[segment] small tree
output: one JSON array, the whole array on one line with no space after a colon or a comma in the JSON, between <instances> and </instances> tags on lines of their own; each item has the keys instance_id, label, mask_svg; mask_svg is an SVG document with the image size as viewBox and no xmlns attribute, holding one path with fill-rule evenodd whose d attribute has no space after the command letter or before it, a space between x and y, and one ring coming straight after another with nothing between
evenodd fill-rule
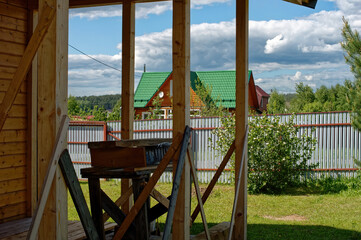
<instances>
[{"instance_id":1,"label":"small tree","mask_svg":"<svg viewBox=\"0 0 361 240\"><path fill-rule=\"evenodd\" d=\"M254 116L249 122L248 151L248 175L249 191L253 193L258 193L262 192L269 193L278 193L288 187L299 184L304 170L310 169L316 167L316 165L307 165L315 148L316 140L311 137L307 132L300 136L296 136L300 128L293 125L293 116L287 123L282 123L279 117L270 117L263 115L261 116ZM222 128L218 128L214 133L218 136L217 149L224 153L227 151L234 138L235 116L222 118Z\"/></svg>"},{"instance_id":2,"label":"small tree","mask_svg":"<svg viewBox=\"0 0 361 240\"><path fill-rule=\"evenodd\" d=\"M270 96L269 104L268 102L267 109L268 113L273 114L278 114L285 113L286 111L286 103L284 95L277 92L277 90L273 90Z\"/></svg>"},{"instance_id":3,"label":"small tree","mask_svg":"<svg viewBox=\"0 0 361 240\"><path fill-rule=\"evenodd\" d=\"M121 100L120 98L114 106L111 113L109 115L107 119L108 121L121 120Z\"/></svg>"},{"instance_id":4,"label":"small tree","mask_svg":"<svg viewBox=\"0 0 361 240\"><path fill-rule=\"evenodd\" d=\"M356 31L353 32L347 20L343 17L344 25L342 32L343 42L340 43L346 54L344 55L346 63L350 66L350 69L353 74L355 79L354 81L346 80L345 85L348 90L347 98L348 96L348 102L352 111L352 125L359 130L361 130L361 38L358 32Z\"/></svg>"},{"instance_id":5,"label":"small tree","mask_svg":"<svg viewBox=\"0 0 361 240\"><path fill-rule=\"evenodd\" d=\"M161 110L162 105L163 99L162 99L158 96L157 96L153 99L152 104L153 107L150 108L151 115L150 116L151 119L159 119L161 114L162 114L162 108Z\"/></svg>"}]
</instances>

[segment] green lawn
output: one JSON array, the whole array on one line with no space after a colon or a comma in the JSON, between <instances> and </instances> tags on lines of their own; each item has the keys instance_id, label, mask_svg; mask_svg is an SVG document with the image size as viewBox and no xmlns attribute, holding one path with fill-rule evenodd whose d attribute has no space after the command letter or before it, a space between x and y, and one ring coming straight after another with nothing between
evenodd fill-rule
<instances>
[{"instance_id":1,"label":"green lawn","mask_svg":"<svg viewBox=\"0 0 361 240\"><path fill-rule=\"evenodd\" d=\"M336 194L313 194L303 190L291 194L279 195L248 195L248 239L305 239L309 240L314 239L361 239L361 192L343 192ZM217 185L205 205L205 209L207 220L210 227L220 222L230 221L233 201L233 187L230 185ZM104 191L114 200L120 193L120 184L114 181L104 181L101 184ZM74 220L79 219L69 194L69 219ZM169 195L171 191L171 184L158 184L156 188L165 195ZM191 230L192 235L202 231L201 219L199 215ZM85 195L88 202L89 202L87 183L81 183ZM192 210L196 204L196 199L194 194L192 194ZM161 224L165 222L165 215L158 220ZM205 189L206 185L201 185L201 189ZM154 199L151 204L155 204Z\"/></svg>"}]
</instances>

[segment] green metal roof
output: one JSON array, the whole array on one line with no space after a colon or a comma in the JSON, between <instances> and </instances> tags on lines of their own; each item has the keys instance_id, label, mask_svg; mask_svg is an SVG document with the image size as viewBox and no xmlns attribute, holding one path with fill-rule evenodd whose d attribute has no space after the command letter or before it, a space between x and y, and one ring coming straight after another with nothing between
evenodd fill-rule
<instances>
[{"instance_id":1,"label":"green metal roof","mask_svg":"<svg viewBox=\"0 0 361 240\"><path fill-rule=\"evenodd\" d=\"M212 100L216 102L218 106L220 102L224 108L235 108L235 71L198 71L196 72L191 72L190 81L191 79L191 86L194 91L196 91L197 77L205 87L207 85L212 88L211 96ZM142 76L136 91L134 101L134 107L145 107L146 105L168 77L171 72L145 72ZM249 71L249 77L248 82L249 82L252 71Z\"/></svg>"},{"instance_id":2,"label":"green metal roof","mask_svg":"<svg viewBox=\"0 0 361 240\"><path fill-rule=\"evenodd\" d=\"M168 77L169 76L171 72L147 72L143 73L135 93L134 102L134 107L145 107L147 103L148 103L155 93Z\"/></svg>"},{"instance_id":3,"label":"green metal roof","mask_svg":"<svg viewBox=\"0 0 361 240\"><path fill-rule=\"evenodd\" d=\"M235 82L236 75L236 71L197 71L196 73L203 84L207 85L212 88L211 96L212 100L216 102L217 105L221 104L224 108L235 108L235 98L236 80ZM192 84L193 90L196 90L194 82ZM251 71L249 71L249 74L248 83L251 75Z\"/></svg>"}]
</instances>

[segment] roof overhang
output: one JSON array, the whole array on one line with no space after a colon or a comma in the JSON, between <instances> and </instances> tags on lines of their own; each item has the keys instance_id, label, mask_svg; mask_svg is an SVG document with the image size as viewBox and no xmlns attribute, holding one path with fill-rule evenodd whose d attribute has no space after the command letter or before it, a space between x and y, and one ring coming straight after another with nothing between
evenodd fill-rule
<instances>
[{"instance_id":1,"label":"roof overhang","mask_svg":"<svg viewBox=\"0 0 361 240\"><path fill-rule=\"evenodd\" d=\"M317 3L317 0L282 0L285 1L299 5L305 6L311 8L313 8L314 9Z\"/></svg>"}]
</instances>

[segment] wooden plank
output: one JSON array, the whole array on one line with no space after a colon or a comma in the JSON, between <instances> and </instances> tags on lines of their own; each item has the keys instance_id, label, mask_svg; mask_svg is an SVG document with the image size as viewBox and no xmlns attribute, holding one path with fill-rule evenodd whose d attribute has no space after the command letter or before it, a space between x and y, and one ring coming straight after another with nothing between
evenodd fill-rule
<instances>
[{"instance_id":1,"label":"wooden plank","mask_svg":"<svg viewBox=\"0 0 361 240\"><path fill-rule=\"evenodd\" d=\"M2 15L0 15L0 28L16 31L22 32L26 32L27 30L27 22L23 20L17 19L15 18Z\"/></svg>"},{"instance_id":2,"label":"wooden plank","mask_svg":"<svg viewBox=\"0 0 361 240\"><path fill-rule=\"evenodd\" d=\"M133 138L134 105L134 64L135 42L135 4L130 2L126 2L123 4L122 25L122 103L121 120L122 118L121 127L121 136L124 140ZM131 183L128 179L123 179L121 183L121 193L122 195L128 190ZM131 206L131 201L128 201L122 205L123 211L127 214Z\"/></svg>"},{"instance_id":3,"label":"wooden plank","mask_svg":"<svg viewBox=\"0 0 361 240\"><path fill-rule=\"evenodd\" d=\"M177 163L177 167L173 180L173 184L170 202L167 216L165 225L164 227L163 240L167 240L171 238L171 233L172 223L176 224L178 223L173 220L175 220L174 216L176 208L177 207L179 206L178 201L179 203L178 196L181 183L181 179L184 171L186 154L188 146L190 134L190 129L187 125L186 128L183 138L180 151L179 156ZM180 198L182 202L183 199ZM173 234L172 238L175 235ZM186 221L185 218L184 221ZM188 227L189 229L189 224Z\"/></svg>"},{"instance_id":4,"label":"wooden plank","mask_svg":"<svg viewBox=\"0 0 361 240\"><path fill-rule=\"evenodd\" d=\"M129 197L130 199L133 193L133 190L131 186L126 193L125 191L125 194L121 195L115 202L116 206L120 207L122 205L127 201L128 201ZM105 223L109 218L110 217L108 213L105 212L103 215L103 222Z\"/></svg>"},{"instance_id":5,"label":"wooden plank","mask_svg":"<svg viewBox=\"0 0 361 240\"><path fill-rule=\"evenodd\" d=\"M3 130L23 130L27 128L27 125L26 118L13 118L8 117L5 122L4 127L3 125Z\"/></svg>"},{"instance_id":6,"label":"wooden plank","mask_svg":"<svg viewBox=\"0 0 361 240\"><path fill-rule=\"evenodd\" d=\"M151 196L157 201L162 204L162 205L168 209L169 207L169 202L170 202L168 198L163 195L158 191L155 188L151 191L150 196Z\"/></svg>"},{"instance_id":7,"label":"wooden plank","mask_svg":"<svg viewBox=\"0 0 361 240\"><path fill-rule=\"evenodd\" d=\"M26 206L25 202L21 202L23 203L19 203L11 205L7 205L3 207L0 207L0 219L4 219L20 215L24 215L22 214L26 213Z\"/></svg>"},{"instance_id":8,"label":"wooden plank","mask_svg":"<svg viewBox=\"0 0 361 240\"><path fill-rule=\"evenodd\" d=\"M23 93L18 93L15 98L14 103L15 104L19 105L22 104L26 104L27 95ZM2 102L5 96L5 92L0 92L0 102Z\"/></svg>"},{"instance_id":9,"label":"wooden plank","mask_svg":"<svg viewBox=\"0 0 361 240\"><path fill-rule=\"evenodd\" d=\"M168 211L168 208L163 205L164 204L158 203L149 210L148 219L149 217L148 221L151 222L155 220L164 214ZM168 196L167 199L170 200L171 196Z\"/></svg>"},{"instance_id":10,"label":"wooden plank","mask_svg":"<svg viewBox=\"0 0 361 240\"><path fill-rule=\"evenodd\" d=\"M26 156L25 154L21 154L21 155L2 156L0 156L0 169L6 168L10 168L22 166L25 166L26 162Z\"/></svg>"},{"instance_id":11,"label":"wooden plank","mask_svg":"<svg viewBox=\"0 0 361 240\"><path fill-rule=\"evenodd\" d=\"M37 51L53 19L55 14L55 10L48 6L46 6L37 26L31 38L23 56L15 73L12 81L7 93L4 98L0 106L0 132L3 127L10 108L13 103L17 93L19 91L21 84L25 77L31 65L33 58ZM1 35L1 29L0 31L0 37Z\"/></svg>"},{"instance_id":12,"label":"wooden plank","mask_svg":"<svg viewBox=\"0 0 361 240\"><path fill-rule=\"evenodd\" d=\"M120 227L115 234L114 239L117 240L121 240L125 233L134 219L138 211L148 198L149 194L156 184L162 174L167 167L168 164L178 150L180 146L182 139L182 134L177 134L174 138L171 146L159 164L157 168L152 175L147 184L131 209L127 215L126 219L125 219Z\"/></svg>"},{"instance_id":13,"label":"wooden plank","mask_svg":"<svg viewBox=\"0 0 361 240\"><path fill-rule=\"evenodd\" d=\"M0 207L5 207L3 206L10 205L25 202L26 200L26 191L16 191L18 192L14 192L5 194L1 194L0 197Z\"/></svg>"},{"instance_id":14,"label":"wooden plank","mask_svg":"<svg viewBox=\"0 0 361 240\"><path fill-rule=\"evenodd\" d=\"M7 181L15 179L21 179L19 178L25 179L26 175L25 176L26 171L26 167L24 166L20 166L18 167L8 168L4 168L0 169L0 181Z\"/></svg>"},{"instance_id":15,"label":"wooden plank","mask_svg":"<svg viewBox=\"0 0 361 240\"><path fill-rule=\"evenodd\" d=\"M0 143L0 155L4 155L3 156L7 155L24 154L26 153L26 143L24 142L20 142L16 143Z\"/></svg>"},{"instance_id":16,"label":"wooden plank","mask_svg":"<svg viewBox=\"0 0 361 240\"><path fill-rule=\"evenodd\" d=\"M1 224L0 229L0 239L21 233L25 232L27 231L29 227L31 222L31 218L22 218L24 219L20 219L8 222Z\"/></svg>"},{"instance_id":17,"label":"wooden plank","mask_svg":"<svg viewBox=\"0 0 361 240\"><path fill-rule=\"evenodd\" d=\"M186 125L190 125L190 72L190 0L173 0L173 28L172 37L172 58L173 78L176 81L173 81L173 137L177 133L182 132ZM175 212L172 239L175 240L184 240L189 239L190 235L189 228L190 224L189 220L190 206L190 175L188 161L186 161L186 165L180 186L179 195ZM177 165L176 160L174 164L176 170Z\"/></svg>"},{"instance_id":18,"label":"wooden plank","mask_svg":"<svg viewBox=\"0 0 361 240\"><path fill-rule=\"evenodd\" d=\"M63 174L65 180L68 187L78 214L87 237L87 238L92 240L99 239L94 223L92 220L87 204L80 186L80 184L74 169L68 150L64 150L60 157L59 164Z\"/></svg>"},{"instance_id":19,"label":"wooden plank","mask_svg":"<svg viewBox=\"0 0 361 240\"><path fill-rule=\"evenodd\" d=\"M1 53L18 56L22 56L25 50L26 46L25 44L21 44L10 42L0 41L0 45L4 47L1 47L0 49L0 53Z\"/></svg>"},{"instance_id":20,"label":"wooden plank","mask_svg":"<svg viewBox=\"0 0 361 240\"><path fill-rule=\"evenodd\" d=\"M27 33L19 32L13 32L15 31L0 28L0 40L9 42L13 42L21 44L25 44L27 39L26 34Z\"/></svg>"},{"instance_id":21,"label":"wooden plank","mask_svg":"<svg viewBox=\"0 0 361 240\"><path fill-rule=\"evenodd\" d=\"M9 88L11 84L11 79L7 79L3 78L4 79L0 79L0 91L2 92L6 92ZM25 93L27 92L26 85L26 81L21 84L21 85L19 93ZM8 72L4 73L4 75L13 76L12 72L11 74L10 72L12 71L8 71ZM8 70L11 70L13 68L8 68ZM0 66L0 72L1 70L2 66L1 68ZM1 75L1 71L0 73Z\"/></svg>"},{"instance_id":22,"label":"wooden plank","mask_svg":"<svg viewBox=\"0 0 361 240\"><path fill-rule=\"evenodd\" d=\"M26 8L27 6L27 0L0 0L0 2L6 3L10 5L17 6L22 8Z\"/></svg>"},{"instance_id":23,"label":"wooden plank","mask_svg":"<svg viewBox=\"0 0 361 240\"><path fill-rule=\"evenodd\" d=\"M26 20L27 20L27 10L24 8L19 7L9 4L0 2L0 15L2 15L19 19Z\"/></svg>"},{"instance_id":24,"label":"wooden plank","mask_svg":"<svg viewBox=\"0 0 361 240\"><path fill-rule=\"evenodd\" d=\"M3 194L12 192L16 191L25 190L26 188L26 182L25 178L20 178L22 179L16 179L10 180L0 181L0 194Z\"/></svg>"},{"instance_id":25,"label":"wooden plank","mask_svg":"<svg viewBox=\"0 0 361 240\"><path fill-rule=\"evenodd\" d=\"M135 239L140 240L149 240L150 235L149 231L149 227L147 209L147 202L149 201L149 197L148 197L144 204L141 207L138 212L136 216L134 221L135 225ZM132 181L133 194L135 201L137 200L141 193L143 188L143 184L145 183L144 178L133 178Z\"/></svg>"},{"instance_id":26,"label":"wooden plank","mask_svg":"<svg viewBox=\"0 0 361 240\"><path fill-rule=\"evenodd\" d=\"M18 67L19 63L21 59L22 58L18 56L14 56L6 54L1 54L0 52L0 65L4 67Z\"/></svg>"},{"instance_id":27,"label":"wooden plank","mask_svg":"<svg viewBox=\"0 0 361 240\"><path fill-rule=\"evenodd\" d=\"M63 143L66 142L67 130L68 130L69 118L64 115L61 122L60 126L53 149L51 159L48 166L48 170L44 181L40 196L41 197L37 205L36 211L35 211L30 229L28 234L27 239L35 239L37 234L38 230L46 203L56 170L61 153L63 147Z\"/></svg>"},{"instance_id":28,"label":"wooden plank","mask_svg":"<svg viewBox=\"0 0 361 240\"><path fill-rule=\"evenodd\" d=\"M145 147L139 148L111 148L103 149L90 149L91 157L91 162L92 166L99 167L121 168L134 167L146 167L146 156Z\"/></svg>"},{"instance_id":29,"label":"wooden plank","mask_svg":"<svg viewBox=\"0 0 361 240\"><path fill-rule=\"evenodd\" d=\"M207 187L202 197L202 203L205 204L205 203L212 191L222 173L230 159L234 151L235 147L235 142L234 140L230 147L223 159L215 174ZM197 217L198 214L200 210L200 205L198 204L194 210L191 217L193 223Z\"/></svg>"},{"instance_id":30,"label":"wooden plank","mask_svg":"<svg viewBox=\"0 0 361 240\"><path fill-rule=\"evenodd\" d=\"M13 105L10 109L8 116L11 117L21 117L26 118L27 116L27 109L26 105Z\"/></svg>"},{"instance_id":31,"label":"wooden plank","mask_svg":"<svg viewBox=\"0 0 361 240\"><path fill-rule=\"evenodd\" d=\"M242 151L243 153L241 161L241 164L239 164L240 169L238 169L238 171L240 174L238 174L238 178L236 180L236 189L233 206L229 233L228 240L235 239L231 236L234 235L233 230L235 219L235 217L238 199L241 190L242 190L241 186L242 178L244 178L244 176L242 174L244 174L243 168L245 168L245 165L244 165L247 147L248 131L248 126L246 126L246 132L243 139L242 143L243 147Z\"/></svg>"},{"instance_id":32,"label":"wooden plank","mask_svg":"<svg viewBox=\"0 0 361 240\"><path fill-rule=\"evenodd\" d=\"M191 154L190 155L191 149L189 146L187 152L190 168L191 166L191 172L193 179L195 190L199 206L200 206L201 215L205 233L207 240L211 240L211 239L207 223L205 214L201 197L201 194L198 182L196 170L193 163L193 158Z\"/></svg>"},{"instance_id":33,"label":"wooden plank","mask_svg":"<svg viewBox=\"0 0 361 240\"><path fill-rule=\"evenodd\" d=\"M77 8L101 6L111 5L124 4L122 3L127 2L129 1L119 0L70 0L69 2L70 8ZM168 1L166 0L156 0L158 1L152 0L133 0L130 2L137 3L155 2L164 1Z\"/></svg>"},{"instance_id":34,"label":"wooden plank","mask_svg":"<svg viewBox=\"0 0 361 240\"><path fill-rule=\"evenodd\" d=\"M238 178L240 166L243 154L242 149L242 141L245 131L248 119L248 32L249 30L248 25L249 17L248 19L249 0L237 0L236 3L236 111L235 116L236 120L235 141L235 160L236 178ZM243 176L240 186L241 186L240 194L237 201L235 225L233 236L233 240L247 239L247 160L245 160L242 174Z\"/></svg>"},{"instance_id":35,"label":"wooden plank","mask_svg":"<svg viewBox=\"0 0 361 240\"><path fill-rule=\"evenodd\" d=\"M102 220L101 195L100 183L99 178L89 178L88 181L89 191L89 195L91 207L92 217L94 224L98 234L98 238L104 240L105 240L104 228L104 224Z\"/></svg>"}]
</instances>

